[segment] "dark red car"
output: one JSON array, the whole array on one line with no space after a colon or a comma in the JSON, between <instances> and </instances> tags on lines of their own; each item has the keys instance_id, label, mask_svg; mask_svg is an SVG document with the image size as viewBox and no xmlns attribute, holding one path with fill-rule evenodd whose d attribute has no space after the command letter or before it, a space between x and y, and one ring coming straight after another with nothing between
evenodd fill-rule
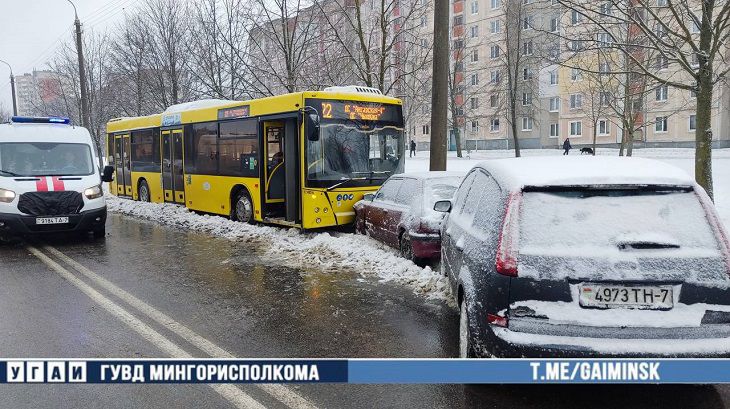
<instances>
[{"instance_id":1,"label":"dark red car","mask_svg":"<svg viewBox=\"0 0 730 409\"><path fill-rule=\"evenodd\" d=\"M416 262L439 259L441 242L440 229L443 214L432 210L436 201L451 199L462 180L462 174L453 172L424 172L399 174L390 177L375 194L368 195L355 205L356 219L356 232L368 235L393 247L398 248L403 256Z\"/></svg>"}]
</instances>

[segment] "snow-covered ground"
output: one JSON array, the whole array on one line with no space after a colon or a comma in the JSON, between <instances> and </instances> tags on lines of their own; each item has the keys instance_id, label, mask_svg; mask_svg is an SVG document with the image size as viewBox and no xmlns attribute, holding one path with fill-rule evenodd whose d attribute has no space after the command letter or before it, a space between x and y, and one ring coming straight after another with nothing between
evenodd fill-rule
<instances>
[{"instance_id":1,"label":"snow-covered ground","mask_svg":"<svg viewBox=\"0 0 730 409\"><path fill-rule=\"evenodd\" d=\"M429 267L421 268L399 257L398 252L365 236L341 233L303 233L297 230L232 222L222 217L196 214L178 206L136 202L107 195L107 202L110 211L155 222L161 224L205 233L233 240L255 243L265 252L263 256L273 262L306 271L313 268L329 271L356 270L362 277L400 284L429 299L453 304L447 279ZM730 225L730 149L715 150L713 165L716 205L726 225ZM694 150L690 149L642 149L635 151L635 156L657 159L677 166L693 175ZM448 170L465 172L482 160L513 157L512 150L464 152L464 158L458 158L451 151L448 161ZM428 171L428 156L426 152L418 152L417 156L406 161L406 172ZM523 150L523 156L561 155L561 150ZM617 155L617 150L599 149L598 155ZM575 150L570 154L577 155L579 151Z\"/></svg>"}]
</instances>

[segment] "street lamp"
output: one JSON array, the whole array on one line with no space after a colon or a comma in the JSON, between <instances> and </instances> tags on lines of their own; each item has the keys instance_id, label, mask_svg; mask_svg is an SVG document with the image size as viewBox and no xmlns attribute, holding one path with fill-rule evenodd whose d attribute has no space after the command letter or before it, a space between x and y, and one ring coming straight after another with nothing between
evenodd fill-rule
<instances>
[{"instance_id":1,"label":"street lamp","mask_svg":"<svg viewBox=\"0 0 730 409\"><path fill-rule=\"evenodd\" d=\"M82 45L81 26L78 16L76 6L71 0L66 0L71 4L74 9L75 19L74 23L75 27L76 41L78 61L79 71L79 76L81 99L81 122L83 127L89 128L89 118L88 99L85 68Z\"/></svg>"},{"instance_id":2,"label":"street lamp","mask_svg":"<svg viewBox=\"0 0 730 409\"><path fill-rule=\"evenodd\" d=\"M3 60L0 60L0 62L1 62L8 66L8 67L10 71L10 80L12 97L13 111L13 116L17 116L16 92L15 88L15 84L13 72L12 68L9 63Z\"/></svg>"}]
</instances>

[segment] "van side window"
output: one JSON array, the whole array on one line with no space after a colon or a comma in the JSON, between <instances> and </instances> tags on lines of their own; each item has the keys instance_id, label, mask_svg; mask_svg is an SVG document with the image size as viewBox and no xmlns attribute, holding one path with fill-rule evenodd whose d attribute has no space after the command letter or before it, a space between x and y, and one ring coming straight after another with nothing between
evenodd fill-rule
<instances>
[{"instance_id":1,"label":"van side window","mask_svg":"<svg viewBox=\"0 0 730 409\"><path fill-rule=\"evenodd\" d=\"M384 184L376 194L375 201L384 202L394 202L398 191L402 183L402 179L390 179Z\"/></svg>"},{"instance_id":2,"label":"van side window","mask_svg":"<svg viewBox=\"0 0 730 409\"><path fill-rule=\"evenodd\" d=\"M466 197L469 192L471 186L476 174L476 171L473 171L464 179L461 185L458 189L453 202L452 210L451 214L456 215L460 214Z\"/></svg>"}]
</instances>

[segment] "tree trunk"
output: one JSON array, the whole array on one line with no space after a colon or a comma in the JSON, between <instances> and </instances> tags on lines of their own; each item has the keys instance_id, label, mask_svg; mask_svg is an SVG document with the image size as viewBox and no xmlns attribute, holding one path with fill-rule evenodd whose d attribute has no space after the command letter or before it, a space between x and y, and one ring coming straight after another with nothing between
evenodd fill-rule
<instances>
[{"instance_id":1,"label":"tree trunk","mask_svg":"<svg viewBox=\"0 0 730 409\"><path fill-rule=\"evenodd\" d=\"M454 136L456 147L457 153L457 157L462 158L461 136L460 131L458 126L454 126Z\"/></svg>"},{"instance_id":2,"label":"tree trunk","mask_svg":"<svg viewBox=\"0 0 730 409\"><path fill-rule=\"evenodd\" d=\"M633 146L635 137L634 134L634 130L632 129L629 133L629 137L627 141L626 148L626 155L627 157L631 157L633 152Z\"/></svg>"},{"instance_id":3,"label":"tree trunk","mask_svg":"<svg viewBox=\"0 0 730 409\"><path fill-rule=\"evenodd\" d=\"M619 155L620 157L624 156L625 143L626 139L626 134L627 134L626 130L627 128L625 124L624 123L623 127L621 139L620 144Z\"/></svg>"},{"instance_id":4,"label":"tree trunk","mask_svg":"<svg viewBox=\"0 0 730 409\"><path fill-rule=\"evenodd\" d=\"M513 119L511 122L511 130L513 137L514 147L515 153L515 157L520 157L521 155L518 136L517 135L517 128L516 119L513 110L513 116L512 114Z\"/></svg>"},{"instance_id":5,"label":"tree trunk","mask_svg":"<svg viewBox=\"0 0 730 409\"><path fill-rule=\"evenodd\" d=\"M703 74L701 69L697 95L696 125L695 136L696 140L695 157L695 179L698 184L704 188L709 196L714 202L712 171L712 141L711 118L712 101L713 93L711 79L709 76Z\"/></svg>"},{"instance_id":6,"label":"tree trunk","mask_svg":"<svg viewBox=\"0 0 730 409\"><path fill-rule=\"evenodd\" d=\"M595 156L596 152L597 136L597 121L594 121L593 126L593 131L592 150L593 151L592 155Z\"/></svg>"}]
</instances>

